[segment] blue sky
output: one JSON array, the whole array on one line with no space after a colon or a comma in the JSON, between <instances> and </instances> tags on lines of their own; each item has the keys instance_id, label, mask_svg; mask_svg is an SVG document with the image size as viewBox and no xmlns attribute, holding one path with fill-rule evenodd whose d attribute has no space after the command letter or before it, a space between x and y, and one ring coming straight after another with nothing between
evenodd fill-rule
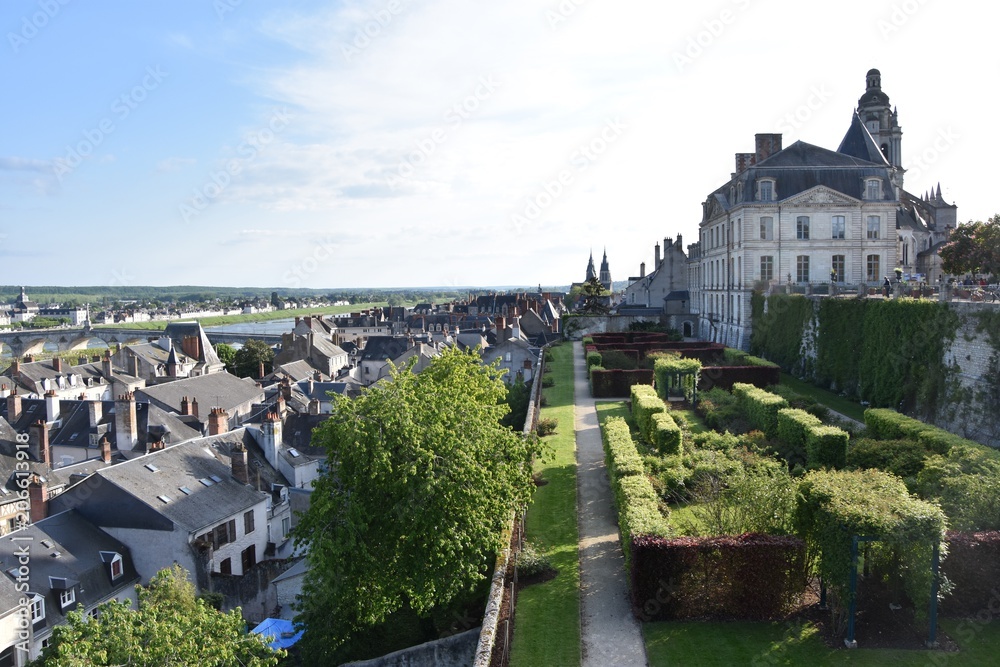
<instances>
[{"instance_id":1,"label":"blue sky","mask_svg":"<svg viewBox=\"0 0 1000 667\"><path fill-rule=\"evenodd\" d=\"M959 205L959 220L983 219L1000 211L992 180L1000 136L991 122L996 103L995 5L879 0L816 4L778 0L727 0L705 3L591 0L476 2L453 0L380 0L353 2L226 0L115 2L100 0L6 0L0 13L4 132L0 145L0 256L7 283L84 285L199 284L289 287L563 284L582 279L588 254L607 251L614 279L635 275L665 235L695 241L703 198L730 177L734 153L752 151L755 132L783 132L786 146L799 139L835 150L847 128L870 67L881 69L883 89L900 111L907 190L920 193L940 182L945 198Z\"/></svg>"}]
</instances>

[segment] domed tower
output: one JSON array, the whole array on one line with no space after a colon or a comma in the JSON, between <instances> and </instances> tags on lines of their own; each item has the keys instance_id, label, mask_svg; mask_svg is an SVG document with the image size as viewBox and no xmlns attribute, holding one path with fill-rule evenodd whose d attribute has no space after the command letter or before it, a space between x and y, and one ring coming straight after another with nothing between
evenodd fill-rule
<instances>
[{"instance_id":1,"label":"domed tower","mask_svg":"<svg viewBox=\"0 0 1000 667\"><path fill-rule=\"evenodd\" d=\"M866 92L859 98L857 113L888 162L898 169L902 169L901 146L901 131L896 110L890 108L889 97L882 91L880 70L871 68L866 75Z\"/></svg>"}]
</instances>

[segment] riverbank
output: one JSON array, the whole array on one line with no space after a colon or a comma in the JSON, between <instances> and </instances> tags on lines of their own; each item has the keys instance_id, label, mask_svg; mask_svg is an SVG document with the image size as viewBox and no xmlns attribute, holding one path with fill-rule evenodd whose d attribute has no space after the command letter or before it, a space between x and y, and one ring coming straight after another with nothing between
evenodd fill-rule
<instances>
[{"instance_id":1,"label":"riverbank","mask_svg":"<svg viewBox=\"0 0 1000 667\"><path fill-rule=\"evenodd\" d=\"M332 306L317 308L288 309L255 314L218 316L199 318L194 318L204 327L243 323L261 322L313 315L340 315L376 307L386 307L386 301L340 306ZM171 320L161 320L146 322L98 325L94 328L162 330L171 322L190 321L185 318Z\"/></svg>"}]
</instances>

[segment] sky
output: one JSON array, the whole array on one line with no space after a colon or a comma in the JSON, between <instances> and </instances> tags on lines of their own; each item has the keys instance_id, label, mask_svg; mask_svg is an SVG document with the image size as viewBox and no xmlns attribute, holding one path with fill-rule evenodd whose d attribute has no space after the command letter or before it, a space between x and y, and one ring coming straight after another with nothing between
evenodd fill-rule
<instances>
[{"instance_id":1,"label":"sky","mask_svg":"<svg viewBox=\"0 0 1000 667\"><path fill-rule=\"evenodd\" d=\"M995 45L996 4L926 0L853 0L819 3L785 0L728 0L678 3L649 0L369 0L344 2L239 0L4 0L0 15L0 75L4 92L0 113L0 283L36 285L208 285L286 288L560 285L582 280L591 251L598 264L605 249L614 280L638 275L640 261L652 265L654 244L681 234L685 245L696 240L702 200L729 179L736 152L753 152L754 134L782 132L784 147L798 140L835 150L847 130L870 67L881 70L883 89L899 112L906 189L918 194L940 183L945 199L958 205L959 221L982 220L1000 211L993 181L1000 137L994 121L1000 52Z\"/></svg>"}]
</instances>

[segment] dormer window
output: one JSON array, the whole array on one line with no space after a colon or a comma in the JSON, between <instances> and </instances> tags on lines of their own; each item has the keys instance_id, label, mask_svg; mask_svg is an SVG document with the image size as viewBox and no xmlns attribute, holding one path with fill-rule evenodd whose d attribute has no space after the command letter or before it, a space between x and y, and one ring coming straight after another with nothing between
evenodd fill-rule
<instances>
[{"instance_id":1,"label":"dormer window","mask_svg":"<svg viewBox=\"0 0 1000 667\"><path fill-rule=\"evenodd\" d=\"M881 179L867 179L865 182L865 199L868 200L877 201L882 199Z\"/></svg>"},{"instance_id":2,"label":"dormer window","mask_svg":"<svg viewBox=\"0 0 1000 667\"><path fill-rule=\"evenodd\" d=\"M102 561L108 565L112 582L121 577L123 573L123 560L121 555L116 552L101 551L100 554Z\"/></svg>"},{"instance_id":3,"label":"dormer window","mask_svg":"<svg viewBox=\"0 0 1000 667\"><path fill-rule=\"evenodd\" d=\"M775 192L775 183L773 179L762 179L757 181L757 200L763 202L770 202L775 201L776 197Z\"/></svg>"},{"instance_id":4,"label":"dormer window","mask_svg":"<svg viewBox=\"0 0 1000 667\"><path fill-rule=\"evenodd\" d=\"M30 608L31 612L32 624L37 623L45 619L45 601L43 596L36 594L31 598Z\"/></svg>"},{"instance_id":5,"label":"dormer window","mask_svg":"<svg viewBox=\"0 0 1000 667\"><path fill-rule=\"evenodd\" d=\"M64 609L75 602L75 591L72 587L68 589L60 592L59 597L60 607Z\"/></svg>"}]
</instances>

